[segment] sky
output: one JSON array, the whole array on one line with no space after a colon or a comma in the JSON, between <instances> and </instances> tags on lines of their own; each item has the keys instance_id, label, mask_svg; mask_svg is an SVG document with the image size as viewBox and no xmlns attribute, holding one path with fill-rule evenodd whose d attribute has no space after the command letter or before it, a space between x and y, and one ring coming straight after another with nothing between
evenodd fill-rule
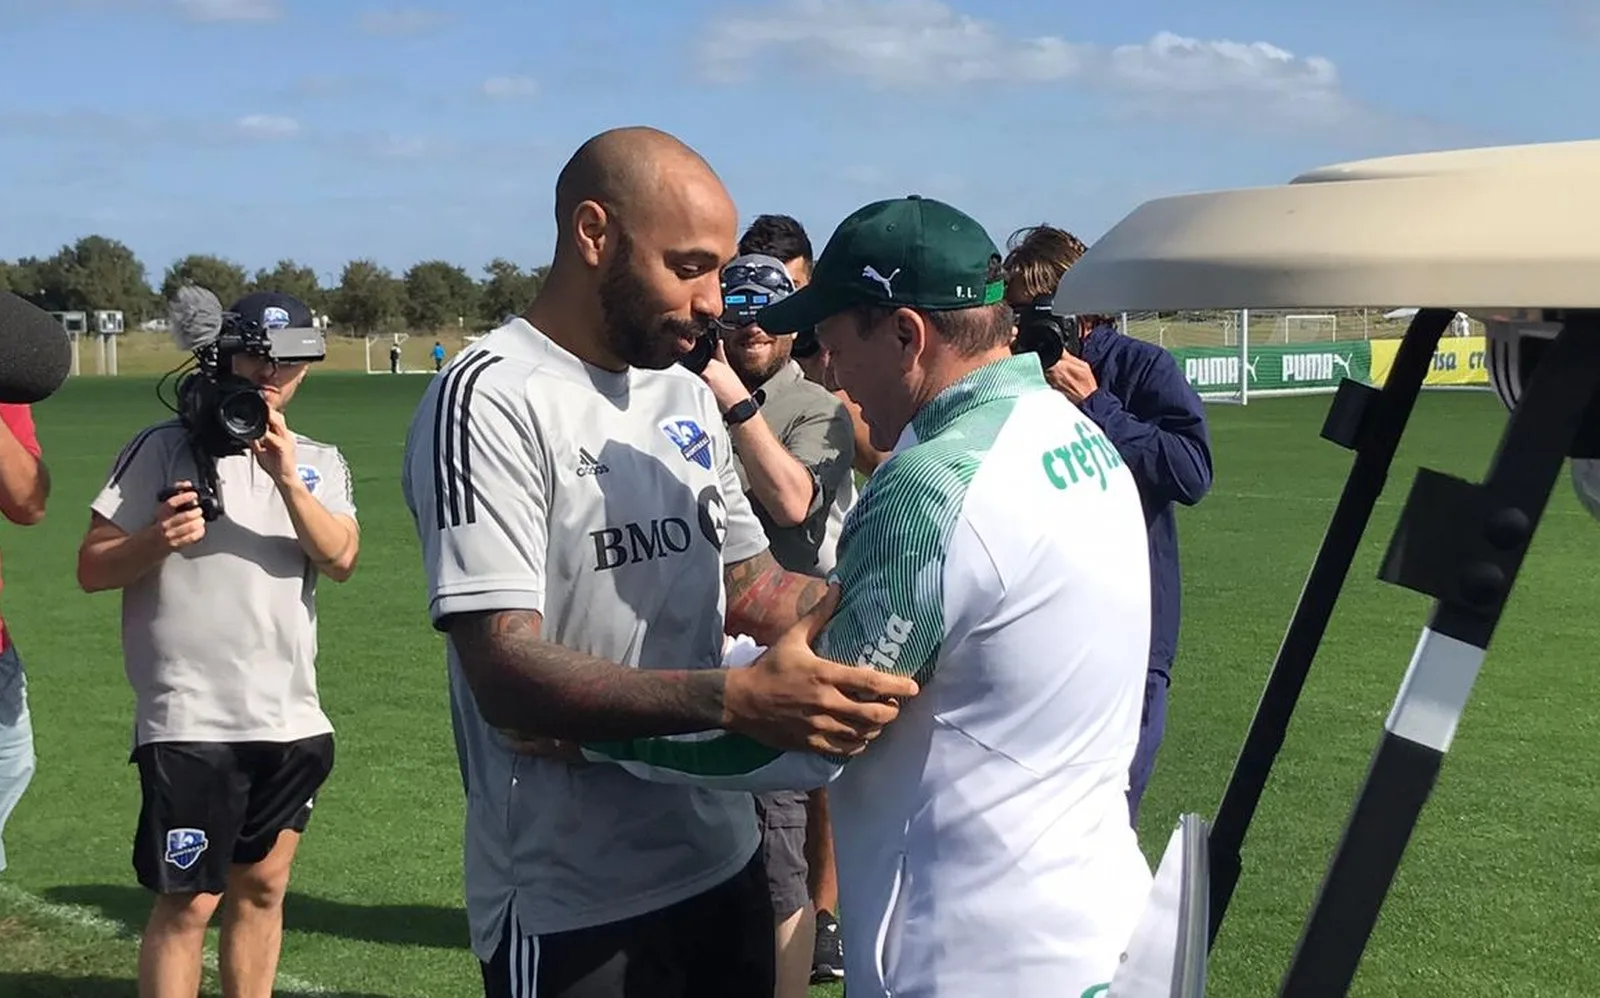
<instances>
[{"instance_id":1,"label":"sky","mask_svg":"<svg viewBox=\"0 0 1600 998\"><path fill-rule=\"evenodd\" d=\"M497 255L530 267L548 262L554 238L553 180L582 140L614 125L647 124L672 132L706 157L727 184L744 222L765 211L796 215L820 250L841 218L867 202L914 192L947 200L977 218L1000 245L1015 227L1048 220L1091 242L1142 201L1172 193L1283 182L1309 168L1351 159L1421 150L1600 137L1600 0L1344 0L1340 4L1277 0L462 0L395 5L357 0L0 0L0 258L47 255L86 234L110 235L134 248L158 285L164 268L188 253L216 253L256 270L288 257L313 267L330 286L347 260L367 257L399 274L419 260L448 259L476 275Z\"/></svg>"}]
</instances>

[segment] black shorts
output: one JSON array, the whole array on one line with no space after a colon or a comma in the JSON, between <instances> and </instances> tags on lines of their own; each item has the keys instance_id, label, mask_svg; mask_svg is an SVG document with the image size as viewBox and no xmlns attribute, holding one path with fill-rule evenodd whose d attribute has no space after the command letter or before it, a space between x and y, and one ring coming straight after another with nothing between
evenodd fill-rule
<instances>
[{"instance_id":1,"label":"black shorts","mask_svg":"<svg viewBox=\"0 0 1600 998\"><path fill-rule=\"evenodd\" d=\"M802 792L786 791L755 795L756 809L762 837L762 851L774 916L777 921L786 920L810 902L808 873L809 869L805 852L807 829L807 795Z\"/></svg>"},{"instance_id":2,"label":"black shorts","mask_svg":"<svg viewBox=\"0 0 1600 998\"><path fill-rule=\"evenodd\" d=\"M143 801L134 837L132 861L140 885L161 894L224 893L231 865L258 863L270 853L281 830L305 831L315 796L330 774L334 758L333 735L326 734L284 743L257 742L245 743L160 742L137 746L130 759L138 767Z\"/></svg>"},{"instance_id":3,"label":"black shorts","mask_svg":"<svg viewBox=\"0 0 1600 998\"><path fill-rule=\"evenodd\" d=\"M492 961L481 963L485 998L772 998L775 986L775 947L765 873L759 849L747 866L725 882L694 897L646 915L596 927L536 936L523 935L518 928L514 908Z\"/></svg>"}]
</instances>

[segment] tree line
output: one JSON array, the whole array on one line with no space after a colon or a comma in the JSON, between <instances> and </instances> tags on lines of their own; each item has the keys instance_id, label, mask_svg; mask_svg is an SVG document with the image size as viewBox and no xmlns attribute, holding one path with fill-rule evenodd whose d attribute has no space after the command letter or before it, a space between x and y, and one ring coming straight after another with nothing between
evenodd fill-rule
<instances>
[{"instance_id":1,"label":"tree line","mask_svg":"<svg viewBox=\"0 0 1600 998\"><path fill-rule=\"evenodd\" d=\"M323 288L314 269L287 258L253 273L234 261L208 254L190 254L165 269L158 286L151 286L145 266L128 246L112 238L92 234L63 247L51 257L0 260L0 289L8 290L49 311L121 310L128 330L167 314L167 302L184 283L194 283L213 291L225 306L247 293L266 290L291 294L351 333L366 334L405 328L433 330L463 324L471 330L497 326L507 314L521 312L536 294L549 267L528 270L500 257L485 265L481 280L450 261L432 260L417 263L398 276L368 258L345 263L338 285Z\"/></svg>"}]
</instances>

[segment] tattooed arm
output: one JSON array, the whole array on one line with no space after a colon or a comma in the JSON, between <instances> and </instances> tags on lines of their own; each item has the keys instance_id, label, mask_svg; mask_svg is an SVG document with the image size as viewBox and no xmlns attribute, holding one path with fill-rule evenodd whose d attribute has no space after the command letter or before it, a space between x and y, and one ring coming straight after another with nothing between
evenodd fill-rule
<instances>
[{"instance_id":1,"label":"tattooed arm","mask_svg":"<svg viewBox=\"0 0 1600 998\"><path fill-rule=\"evenodd\" d=\"M542 617L538 612L517 610L461 614L449 618L447 629L481 713L491 726L538 733L551 739L616 740L716 729L724 724L723 692L726 672L719 669L673 670L633 669L541 640Z\"/></svg>"},{"instance_id":2,"label":"tattooed arm","mask_svg":"<svg viewBox=\"0 0 1600 998\"><path fill-rule=\"evenodd\" d=\"M722 729L771 745L851 756L895 716L898 708L884 698L914 695L916 686L907 679L812 658L798 667L678 670L632 669L540 640L541 616L533 611L514 610L459 614L448 618L447 628L483 719L517 740L604 743L642 742L662 736ZM824 586L810 607L828 592Z\"/></svg>"},{"instance_id":3,"label":"tattooed arm","mask_svg":"<svg viewBox=\"0 0 1600 998\"><path fill-rule=\"evenodd\" d=\"M781 729L806 733L869 725L872 716L830 684L829 669L754 670L729 684L726 670L715 667L714 647L681 647L682 660L651 662L638 670L565 648L541 637L549 555L551 467L543 428L529 402L528 371L518 363L493 353L480 353L437 379L408 433L402 490L419 537L428 582L429 616L435 628L447 634L483 720L495 728L548 739L619 740L714 730ZM766 547L764 533L741 493L732 492L726 550L744 557ZM708 590L681 598L698 598L705 613L714 613L716 594ZM722 447L723 479L737 485L728 447ZM458 441L441 452L430 441ZM792 611L776 621L796 619Z\"/></svg>"},{"instance_id":4,"label":"tattooed arm","mask_svg":"<svg viewBox=\"0 0 1600 998\"><path fill-rule=\"evenodd\" d=\"M822 600L827 590L826 580L783 570L767 550L753 557L730 565L724 570L727 601L725 630L730 634L746 634L764 646L772 644Z\"/></svg>"}]
</instances>

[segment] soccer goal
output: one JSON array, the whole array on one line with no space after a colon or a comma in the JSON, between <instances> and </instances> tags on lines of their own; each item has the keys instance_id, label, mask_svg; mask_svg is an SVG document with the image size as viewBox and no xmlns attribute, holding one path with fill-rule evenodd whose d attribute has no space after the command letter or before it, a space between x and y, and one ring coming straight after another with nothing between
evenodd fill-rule
<instances>
[{"instance_id":1,"label":"soccer goal","mask_svg":"<svg viewBox=\"0 0 1600 998\"><path fill-rule=\"evenodd\" d=\"M1399 339L1389 336L1370 338L1364 315L1355 311L1286 313L1240 309L1232 312L1168 313L1175 316L1191 315L1187 331L1174 325L1175 334L1157 330L1186 380L1205 401L1247 404L1260 398L1333 393L1348 379L1379 387L1393 366ZM1425 388L1487 388L1481 339L1456 337L1439 347ZM1130 329L1147 339L1154 339L1146 323L1130 322ZM1347 335L1337 336L1342 324Z\"/></svg>"},{"instance_id":2,"label":"soccer goal","mask_svg":"<svg viewBox=\"0 0 1600 998\"><path fill-rule=\"evenodd\" d=\"M1329 342L1338 340L1338 316L1329 312L1320 314L1286 314L1280 318L1280 330L1283 343Z\"/></svg>"},{"instance_id":3,"label":"soccer goal","mask_svg":"<svg viewBox=\"0 0 1600 998\"><path fill-rule=\"evenodd\" d=\"M1226 313L1222 321L1221 345L1175 346L1168 347L1187 381L1205 402L1248 404L1257 358L1251 353L1249 309ZM1123 322L1126 331L1126 318Z\"/></svg>"},{"instance_id":4,"label":"soccer goal","mask_svg":"<svg viewBox=\"0 0 1600 998\"><path fill-rule=\"evenodd\" d=\"M365 368L367 374L387 374L391 373L410 374L428 374L433 372L428 368L407 366L403 352L403 346L410 337L405 332L391 334L369 334L365 341ZM402 350L396 371L390 360L390 350ZM373 352L375 343L384 345L375 366Z\"/></svg>"}]
</instances>

